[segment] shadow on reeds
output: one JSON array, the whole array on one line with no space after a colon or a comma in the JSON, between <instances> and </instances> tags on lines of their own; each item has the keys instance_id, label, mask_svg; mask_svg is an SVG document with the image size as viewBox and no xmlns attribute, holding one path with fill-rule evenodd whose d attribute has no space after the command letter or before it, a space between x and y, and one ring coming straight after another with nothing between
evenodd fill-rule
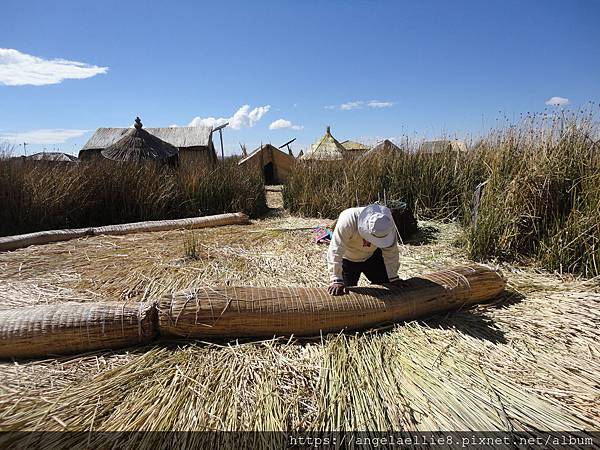
<instances>
[{"instance_id":1,"label":"shadow on reeds","mask_svg":"<svg viewBox=\"0 0 600 450\"><path fill-rule=\"evenodd\" d=\"M456 330L466 335L482 340L486 340L496 344L507 342L503 332L495 324L494 320L485 313L490 309L504 308L521 302L524 298L523 294L510 290L505 290L504 292L491 301L474 307L469 309L437 315L431 318L421 321L430 328L451 329Z\"/></svg>"},{"instance_id":2,"label":"shadow on reeds","mask_svg":"<svg viewBox=\"0 0 600 450\"><path fill-rule=\"evenodd\" d=\"M431 244L437 240L437 236L440 232L439 228L432 226L428 225L426 226L419 226L417 232L411 236L403 240L403 243L409 245L415 245L415 246Z\"/></svg>"},{"instance_id":3,"label":"shadow on reeds","mask_svg":"<svg viewBox=\"0 0 600 450\"><path fill-rule=\"evenodd\" d=\"M504 308L521 302L525 297L518 292L507 290L491 302L472 309L458 311L435 316L419 322L431 328L435 328L449 330L455 330L465 335L481 340L485 340L495 344L506 344L507 342L503 331L497 327L493 319L486 314L486 310L490 308Z\"/></svg>"},{"instance_id":4,"label":"shadow on reeds","mask_svg":"<svg viewBox=\"0 0 600 450\"><path fill-rule=\"evenodd\" d=\"M525 296L519 292L516 291L509 288L504 291L504 292L491 302L484 305L487 308L505 308L519 303L525 299Z\"/></svg>"},{"instance_id":5,"label":"shadow on reeds","mask_svg":"<svg viewBox=\"0 0 600 450\"><path fill-rule=\"evenodd\" d=\"M484 341L488 341L495 344L503 344L507 343L505 336L503 331L497 327L493 320L482 311L468 310L459 312L451 315L439 316L420 322L430 328L455 331L462 334Z\"/></svg>"}]
</instances>

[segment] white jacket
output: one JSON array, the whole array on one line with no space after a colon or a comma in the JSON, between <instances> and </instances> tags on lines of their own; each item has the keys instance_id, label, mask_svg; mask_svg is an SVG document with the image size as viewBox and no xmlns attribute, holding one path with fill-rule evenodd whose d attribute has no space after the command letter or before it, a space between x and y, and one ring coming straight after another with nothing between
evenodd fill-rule
<instances>
[{"instance_id":1,"label":"white jacket","mask_svg":"<svg viewBox=\"0 0 600 450\"><path fill-rule=\"evenodd\" d=\"M328 250L327 255L328 270L332 282L342 282L342 260L345 259L355 262L363 262L373 255L377 248L372 244L366 241L359 235L358 228L358 219L360 212L365 208L361 207L345 209L339 216ZM396 237L393 245L387 248L382 248L382 253L388 277L390 281L398 280L399 258L399 250Z\"/></svg>"}]
</instances>

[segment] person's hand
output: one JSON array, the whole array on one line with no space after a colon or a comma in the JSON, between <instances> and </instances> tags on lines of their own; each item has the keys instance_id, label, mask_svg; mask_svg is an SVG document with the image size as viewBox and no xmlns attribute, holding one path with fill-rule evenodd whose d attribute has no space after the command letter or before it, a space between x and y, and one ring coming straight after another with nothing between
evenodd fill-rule
<instances>
[{"instance_id":1,"label":"person's hand","mask_svg":"<svg viewBox=\"0 0 600 450\"><path fill-rule=\"evenodd\" d=\"M343 295L347 293L346 285L342 282L332 282L328 288L328 292L330 295L337 296Z\"/></svg>"},{"instance_id":2,"label":"person's hand","mask_svg":"<svg viewBox=\"0 0 600 450\"><path fill-rule=\"evenodd\" d=\"M386 284L387 287L394 288L405 288L409 287L409 283L407 280L397 279Z\"/></svg>"}]
</instances>

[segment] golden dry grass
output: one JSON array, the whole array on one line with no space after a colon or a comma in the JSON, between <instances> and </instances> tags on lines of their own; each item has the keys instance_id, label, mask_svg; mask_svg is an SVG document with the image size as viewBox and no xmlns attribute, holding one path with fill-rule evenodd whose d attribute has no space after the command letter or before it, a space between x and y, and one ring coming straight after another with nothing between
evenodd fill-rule
<instances>
[{"instance_id":1,"label":"golden dry grass","mask_svg":"<svg viewBox=\"0 0 600 450\"><path fill-rule=\"evenodd\" d=\"M536 270L504 265L512 292L496 304L360 334L329 336L298 342L293 340L235 343L161 343L152 347L33 362L2 362L0 368L0 429L93 430L545 430L597 429L600 419L596 406L600 400L600 332L600 286L598 281L563 278ZM198 257L188 258L183 246L189 231L87 238L0 254L0 306L14 307L71 300L146 300L195 284L211 285L224 284L271 286L319 286L327 283L324 255L327 248L313 244L311 228L323 222L317 219L299 219L281 214L252 224L194 231ZM423 233L416 242L401 248L401 273L406 277L468 260L455 242L461 234L455 224L421 223Z\"/></svg>"}]
</instances>

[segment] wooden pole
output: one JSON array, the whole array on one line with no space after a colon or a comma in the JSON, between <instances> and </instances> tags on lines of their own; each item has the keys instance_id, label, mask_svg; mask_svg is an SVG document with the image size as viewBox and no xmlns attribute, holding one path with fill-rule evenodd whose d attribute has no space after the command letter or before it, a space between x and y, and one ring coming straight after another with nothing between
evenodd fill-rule
<instances>
[{"instance_id":1,"label":"wooden pole","mask_svg":"<svg viewBox=\"0 0 600 450\"><path fill-rule=\"evenodd\" d=\"M222 129L219 129L220 139L221 148L222 158L222 162L224 159L224 148L223 144Z\"/></svg>"}]
</instances>

